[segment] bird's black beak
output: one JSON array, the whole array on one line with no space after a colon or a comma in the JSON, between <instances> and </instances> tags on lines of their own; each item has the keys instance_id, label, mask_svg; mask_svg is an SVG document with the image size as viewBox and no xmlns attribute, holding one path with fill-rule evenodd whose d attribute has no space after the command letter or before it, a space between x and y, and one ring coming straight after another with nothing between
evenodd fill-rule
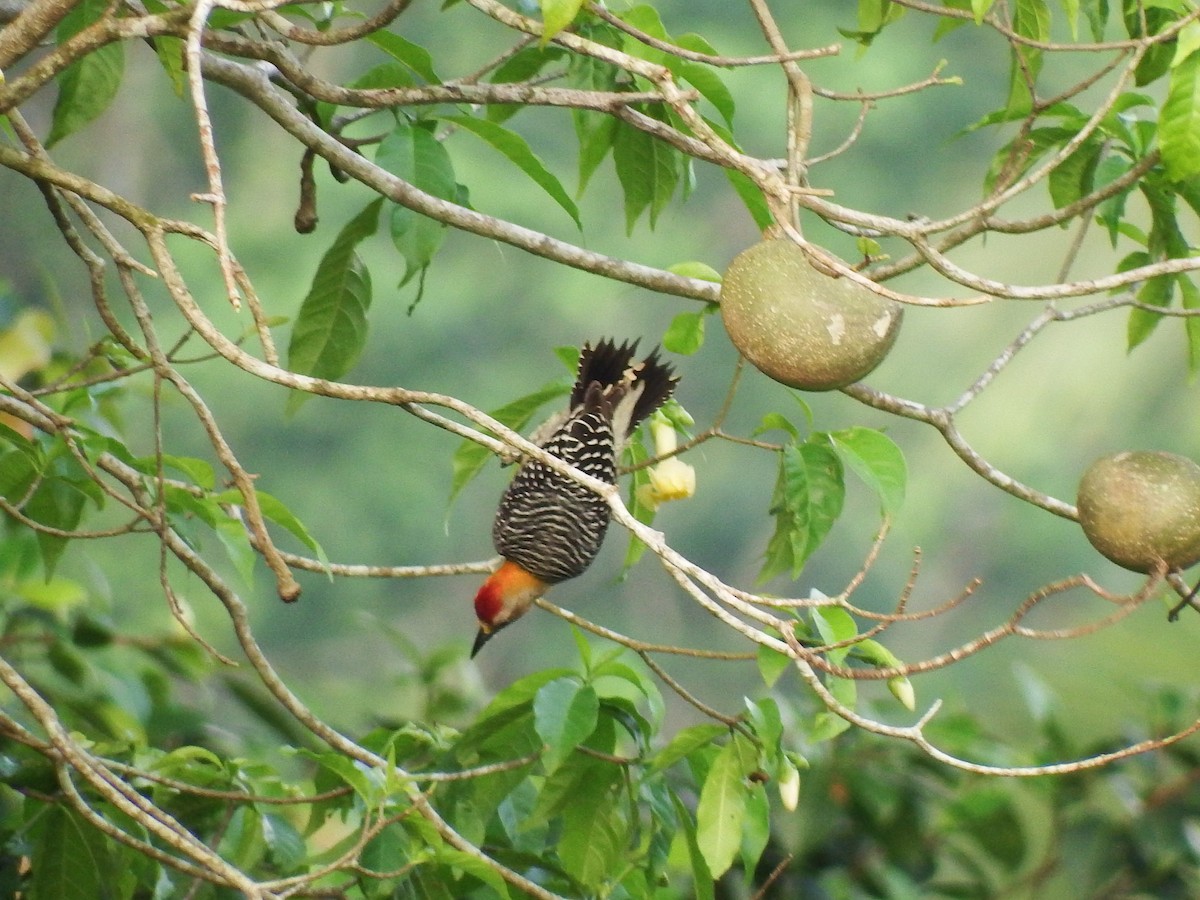
<instances>
[{"instance_id":1,"label":"bird's black beak","mask_svg":"<svg viewBox=\"0 0 1200 900\"><path fill-rule=\"evenodd\" d=\"M469 657L473 659L494 634L495 630L484 627L480 627L478 631Z\"/></svg>"}]
</instances>

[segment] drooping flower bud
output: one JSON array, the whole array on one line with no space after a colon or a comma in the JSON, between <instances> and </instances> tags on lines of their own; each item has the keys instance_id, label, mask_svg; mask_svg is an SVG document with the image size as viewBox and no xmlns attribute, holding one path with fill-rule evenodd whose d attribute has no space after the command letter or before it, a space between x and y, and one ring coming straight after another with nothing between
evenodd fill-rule
<instances>
[{"instance_id":1,"label":"drooping flower bud","mask_svg":"<svg viewBox=\"0 0 1200 900\"><path fill-rule=\"evenodd\" d=\"M639 502L651 509L656 509L661 503L693 496L696 489L696 474L693 467L676 457L672 456L651 467L648 473L649 483L639 486L637 494ZM677 437L674 427L668 419L659 413L655 413L648 422L654 444L656 457L672 453L677 449Z\"/></svg>"}]
</instances>

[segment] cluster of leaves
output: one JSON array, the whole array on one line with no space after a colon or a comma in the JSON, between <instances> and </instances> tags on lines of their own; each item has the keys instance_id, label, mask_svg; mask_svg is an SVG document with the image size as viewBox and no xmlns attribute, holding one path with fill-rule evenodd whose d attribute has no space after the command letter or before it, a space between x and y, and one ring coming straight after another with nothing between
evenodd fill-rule
<instances>
[{"instance_id":1,"label":"cluster of leaves","mask_svg":"<svg viewBox=\"0 0 1200 900\"><path fill-rule=\"evenodd\" d=\"M635 658L579 640L580 665L537 672L500 691L462 730L414 722L366 734L360 743L411 773L430 772L425 794L446 822L490 855L561 895L626 897L803 896L835 895L992 897L1009 893L1189 897L1200 887L1193 831L1200 812L1192 783L1200 756L1182 743L1123 767L1037 781L984 779L941 767L913 747L857 733L830 740L841 729L794 706L791 690L749 701L737 721L686 726L661 744L664 709L652 676ZM239 705L244 735L283 738L285 753L269 756L207 723L227 719L237 693L210 696L205 708L181 700L180 686L212 683L212 662L185 636L132 640L96 617L101 602L78 584L74 595L39 590L8 556L3 574L3 656L17 663L70 727L91 735L88 750L164 813L183 823L231 864L259 879L306 879L310 888L359 898L513 896L493 867L447 842L413 811L395 769L367 770L295 733L281 735L253 703ZM0 892L42 900L219 895L216 891L103 834L69 802L54 758L9 736L0 740ZM1123 738L1080 745L1069 737L1045 687L1029 680L1025 689L1040 728L1024 762L1101 752ZM936 738L951 750L999 764L1012 762L998 737L976 718L958 714L938 720ZM166 849L149 831L82 783L75 784L92 813L140 841ZM1194 699L1167 688L1158 695L1153 727L1176 730ZM826 611L806 625L826 641L842 638L843 623ZM10 531L3 543L7 553L29 537ZM422 689L436 694L436 666ZM777 660L759 660L769 680Z\"/></svg>"},{"instance_id":2,"label":"cluster of leaves","mask_svg":"<svg viewBox=\"0 0 1200 900\"><path fill-rule=\"evenodd\" d=\"M1054 44L1055 17L1047 0L1028 0L1015 5L1010 23L1013 34L1008 95L1004 105L972 125L971 129L1020 123L1014 134L998 150L983 185L988 194L998 193L1052 157L1066 153L1045 181L1055 211L1086 203L1099 192L1108 192L1095 211L1095 221L1106 229L1115 251L1123 238L1137 247L1121 257L1116 271L1189 257L1197 252L1180 223L1181 205L1200 215L1200 23L1194 17L1194 5L1182 0L1153 2L1094 0L1057 5L1073 43L1085 27L1094 42L1172 35L1148 47L1133 71L1133 84L1125 87L1093 129L1091 112L1066 99L1038 97L1035 86L1048 55L1072 44ZM1148 307L1200 309L1200 293L1188 272L1157 275L1138 287L1137 300ZM867 44L904 12L887 0L860 0L858 38ZM1143 343L1164 318L1151 309L1134 307L1128 318L1128 348ZM1184 317L1183 324L1191 371L1200 371L1200 317ZM969 11L978 24L992 11L993 0L955 0L946 6ZM1139 227L1126 214L1127 203L1137 194L1150 210L1150 228ZM970 19L942 18L937 36L968 24ZM1158 88L1161 92L1165 80L1165 101L1141 89ZM1136 168L1144 170L1138 178L1126 177ZM1118 33L1110 25L1110 16L1119 20Z\"/></svg>"},{"instance_id":3,"label":"cluster of leaves","mask_svg":"<svg viewBox=\"0 0 1200 900\"><path fill-rule=\"evenodd\" d=\"M561 181L521 134L504 124L523 109L517 104L494 104L477 111L461 104L425 105L414 111L381 110L371 115L338 116L339 107L322 103L317 106L321 123L330 131L373 134L382 118L388 131L382 138L372 137L375 164L429 195L470 207L470 187L458 181L453 156L461 134L482 140L549 197L582 232L579 207ZM343 228L323 258L294 325L289 353L291 370L334 379L352 369L367 341L367 313L371 297L370 275L357 252L357 245L376 232L381 201L375 200ZM645 216L653 228L661 212L678 196L686 197L694 183L693 160L679 150L612 115L586 109L571 110L578 142L578 195L582 195L600 165L610 157L623 193L627 231ZM543 41L520 49L487 75L491 84L535 83L548 72L570 89L617 93L638 91L638 80L612 64L572 53ZM574 30L595 42L668 67L683 84L695 89L719 116L709 124L724 135L732 128L736 105L716 66L686 60L654 49L601 19L581 13ZM428 51L393 33L377 31L367 40L390 58L349 82L349 88L378 89L440 84ZM406 267L401 286L419 275L422 281L445 236L446 226L394 202L383 207L389 234ZM716 54L715 49L698 34L669 35L652 5L634 5L613 15L640 33L699 54ZM761 195L742 176L729 175L755 219L764 228L772 220ZM660 104L637 103L628 106L639 114L681 126L675 114ZM548 26L558 15L548 8L544 12ZM677 274L696 275L686 264Z\"/></svg>"}]
</instances>

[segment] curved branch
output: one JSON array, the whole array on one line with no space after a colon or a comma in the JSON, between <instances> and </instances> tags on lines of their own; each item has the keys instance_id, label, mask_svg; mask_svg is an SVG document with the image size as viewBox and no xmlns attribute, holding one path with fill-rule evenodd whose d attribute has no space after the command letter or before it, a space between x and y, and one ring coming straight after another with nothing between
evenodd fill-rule
<instances>
[{"instance_id":1,"label":"curved branch","mask_svg":"<svg viewBox=\"0 0 1200 900\"><path fill-rule=\"evenodd\" d=\"M296 25L275 10L265 10L259 13L257 18L273 30L290 40L312 46L329 46L342 44L354 41L387 26L411 5L412 0L390 0L375 14L353 25L319 31Z\"/></svg>"},{"instance_id":2,"label":"curved branch","mask_svg":"<svg viewBox=\"0 0 1200 900\"><path fill-rule=\"evenodd\" d=\"M501 241L539 256L611 279L636 285L652 291L714 303L719 298L719 286L711 282L678 276L666 271L593 252L521 226L479 213L429 194L385 171L351 150L312 123L276 91L263 73L235 63L209 56L204 61L205 76L243 95L305 145L340 169L389 199L417 212L467 232Z\"/></svg>"}]
</instances>

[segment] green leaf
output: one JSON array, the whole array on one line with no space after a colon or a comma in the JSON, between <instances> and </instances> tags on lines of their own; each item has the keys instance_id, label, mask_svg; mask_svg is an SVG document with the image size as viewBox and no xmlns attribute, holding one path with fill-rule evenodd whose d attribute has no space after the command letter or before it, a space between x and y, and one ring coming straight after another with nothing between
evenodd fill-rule
<instances>
[{"instance_id":1,"label":"green leaf","mask_svg":"<svg viewBox=\"0 0 1200 900\"><path fill-rule=\"evenodd\" d=\"M307 847L303 837L292 823L285 817L265 812L261 818L262 835L265 842L268 858L286 874L301 870L307 858Z\"/></svg>"},{"instance_id":2,"label":"green leaf","mask_svg":"<svg viewBox=\"0 0 1200 900\"><path fill-rule=\"evenodd\" d=\"M458 187L451 160L443 145L427 127L401 120L377 147L375 159L376 164L427 194L452 202L458 200ZM444 224L396 203L391 209L390 228L393 243L406 260L406 271L399 283L404 285L429 265L444 239L446 228Z\"/></svg>"},{"instance_id":3,"label":"green leaf","mask_svg":"<svg viewBox=\"0 0 1200 900\"><path fill-rule=\"evenodd\" d=\"M363 846L359 859L360 865L370 873L389 872L400 869L410 861L412 848L406 832L399 824L393 824L379 832Z\"/></svg>"},{"instance_id":4,"label":"green leaf","mask_svg":"<svg viewBox=\"0 0 1200 900\"><path fill-rule=\"evenodd\" d=\"M485 884L499 900L508 900L512 895L503 879L490 859L481 859L476 856L449 846L439 846L437 856L438 862L456 871L460 870L467 873ZM426 896L435 896L432 891L427 889L422 892ZM403 896L402 888L398 888L395 896ZM449 897L448 893L439 896Z\"/></svg>"},{"instance_id":5,"label":"green leaf","mask_svg":"<svg viewBox=\"0 0 1200 900\"><path fill-rule=\"evenodd\" d=\"M800 432L793 423L780 413L776 412L767 412L763 417L760 423L751 434L752 438L776 430L783 431L796 441L800 440Z\"/></svg>"},{"instance_id":6,"label":"green leaf","mask_svg":"<svg viewBox=\"0 0 1200 900\"><path fill-rule=\"evenodd\" d=\"M778 704L774 698L768 696L756 700L744 699L747 717L753 729L765 759L769 761L778 756L784 728Z\"/></svg>"},{"instance_id":7,"label":"green leaf","mask_svg":"<svg viewBox=\"0 0 1200 900\"><path fill-rule=\"evenodd\" d=\"M1172 274L1151 277L1137 292L1138 301L1147 305L1167 308L1173 299L1177 276ZM1127 349L1131 350L1148 338L1162 320L1162 315L1149 310L1135 308L1131 310L1127 325Z\"/></svg>"},{"instance_id":8,"label":"green leaf","mask_svg":"<svg viewBox=\"0 0 1200 900\"><path fill-rule=\"evenodd\" d=\"M115 42L93 50L70 65L58 78L59 91L52 115L52 125L45 145L49 147L83 127L101 115L115 98L123 76L124 64L124 44ZM56 33L59 45L100 19L108 12L109 4L104 0L85 0L73 8L61 21Z\"/></svg>"},{"instance_id":9,"label":"green leaf","mask_svg":"<svg viewBox=\"0 0 1200 900\"><path fill-rule=\"evenodd\" d=\"M827 606L815 608L812 614L812 620L823 642L828 645L840 643L853 639L857 634L857 625L850 614L839 607ZM849 722L830 711L823 711L814 717L809 733L809 739L814 742L828 740L849 728ZM857 689L855 681L830 675L825 678L827 688L836 700L846 707L853 709L857 700ZM851 648L847 646L828 651L826 655L831 663L839 665L844 662Z\"/></svg>"},{"instance_id":10,"label":"green leaf","mask_svg":"<svg viewBox=\"0 0 1200 900\"><path fill-rule=\"evenodd\" d=\"M690 62L683 62L672 67L681 80L692 85L700 94L714 106L726 124L732 126L736 107L734 98L724 82L714 69L707 65Z\"/></svg>"},{"instance_id":11,"label":"green leaf","mask_svg":"<svg viewBox=\"0 0 1200 900\"><path fill-rule=\"evenodd\" d=\"M762 192L754 182L743 173L732 169L724 169L726 176L737 194L742 201L758 229L765 230L774 225L774 219L769 206Z\"/></svg>"},{"instance_id":12,"label":"green leaf","mask_svg":"<svg viewBox=\"0 0 1200 900\"><path fill-rule=\"evenodd\" d=\"M700 747L707 747L720 737L729 733L728 727L720 724L704 723L684 728L677 732L668 744L656 753L650 763L648 772L653 774L667 769Z\"/></svg>"},{"instance_id":13,"label":"green leaf","mask_svg":"<svg viewBox=\"0 0 1200 900\"><path fill-rule=\"evenodd\" d=\"M1084 13L1087 20L1093 41L1102 41L1106 34L1109 11L1109 3L1105 0L1089 0L1084 7Z\"/></svg>"},{"instance_id":14,"label":"green leaf","mask_svg":"<svg viewBox=\"0 0 1200 900\"><path fill-rule=\"evenodd\" d=\"M212 490L216 483L215 474L211 464L204 460L192 457L183 457L164 453L161 458L164 468L173 470L182 474L192 483L205 490ZM158 464L154 456L130 458L128 462L139 471L149 475L155 475L158 470Z\"/></svg>"},{"instance_id":15,"label":"green leaf","mask_svg":"<svg viewBox=\"0 0 1200 900\"><path fill-rule=\"evenodd\" d=\"M736 741L731 740L719 752L713 762L704 781L697 807L697 845L713 878L720 878L730 867L741 846L743 821L745 816L747 792L742 762Z\"/></svg>"},{"instance_id":16,"label":"green leaf","mask_svg":"<svg viewBox=\"0 0 1200 900\"><path fill-rule=\"evenodd\" d=\"M1189 370L1193 375L1200 370L1200 316L1189 316L1184 319L1184 323L1188 349ZM1200 309L1200 290L1193 281L1185 277L1180 277L1177 282L1180 290L1183 309Z\"/></svg>"},{"instance_id":17,"label":"green leaf","mask_svg":"<svg viewBox=\"0 0 1200 900\"><path fill-rule=\"evenodd\" d=\"M840 459L828 445L811 441L803 444L788 444L781 453L779 474L771 510L776 517L776 531L768 546L767 557L759 577L760 582L790 570L792 579L798 577L807 559L821 544L841 512L844 500L844 477Z\"/></svg>"},{"instance_id":18,"label":"green leaf","mask_svg":"<svg viewBox=\"0 0 1200 900\"><path fill-rule=\"evenodd\" d=\"M577 677L576 673L567 668L554 668L535 672L516 681L498 693L479 715L471 729L476 729L487 725L489 719L500 716L527 704L531 704L540 689L546 684L554 680L569 677Z\"/></svg>"},{"instance_id":19,"label":"green leaf","mask_svg":"<svg viewBox=\"0 0 1200 900\"><path fill-rule=\"evenodd\" d=\"M682 312L675 316L663 336L663 346L667 351L681 355L692 355L703 346L705 317L710 313L708 308L694 312Z\"/></svg>"},{"instance_id":20,"label":"green leaf","mask_svg":"<svg viewBox=\"0 0 1200 900\"><path fill-rule=\"evenodd\" d=\"M165 36L159 36L152 39L153 47L161 65L169 78L174 93L179 97L183 97L186 89L186 73L184 65L185 51L185 41L180 38Z\"/></svg>"},{"instance_id":21,"label":"green leaf","mask_svg":"<svg viewBox=\"0 0 1200 900\"><path fill-rule=\"evenodd\" d=\"M261 512L269 520L283 527L310 549L324 565L328 566L328 560L322 547L303 524L287 506L274 495L261 491L256 491L256 495ZM220 503L242 506L245 501L240 491L230 490L217 495L215 499Z\"/></svg>"},{"instance_id":22,"label":"green leaf","mask_svg":"<svg viewBox=\"0 0 1200 900\"><path fill-rule=\"evenodd\" d=\"M222 514L214 518L212 525L217 536L244 582L248 585L253 584L253 571L258 555L251 544L246 527L242 520L235 516Z\"/></svg>"},{"instance_id":23,"label":"green leaf","mask_svg":"<svg viewBox=\"0 0 1200 900\"><path fill-rule=\"evenodd\" d=\"M1050 36L1050 12L1045 0L1016 0L1012 23L1014 31L1018 34L1039 41L1047 41Z\"/></svg>"},{"instance_id":24,"label":"green leaf","mask_svg":"<svg viewBox=\"0 0 1200 900\"><path fill-rule=\"evenodd\" d=\"M349 83L348 87L359 89L374 89L412 86L415 82L409 68L397 62L387 62L375 65ZM320 101L315 106L318 121L325 127L329 127L338 107L336 104Z\"/></svg>"},{"instance_id":25,"label":"green leaf","mask_svg":"<svg viewBox=\"0 0 1200 900\"><path fill-rule=\"evenodd\" d=\"M715 897L714 886L715 879L706 862L705 857L698 843L697 830L688 811L673 790L670 795L686 844L692 872L692 884L695 900L711 900Z\"/></svg>"},{"instance_id":26,"label":"green leaf","mask_svg":"<svg viewBox=\"0 0 1200 900\"><path fill-rule=\"evenodd\" d=\"M565 190L557 177L551 173L544 163L532 150L523 137L493 121L469 116L444 116L443 121L451 122L481 138L505 156L539 186L566 211L578 228L583 229L578 207Z\"/></svg>"},{"instance_id":27,"label":"green leaf","mask_svg":"<svg viewBox=\"0 0 1200 900\"><path fill-rule=\"evenodd\" d=\"M882 668L892 668L902 665L901 661L889 648L875 640L867 638L858 642L851 648L851 655L856 658L875 666Z\"/></svg>"},{"instance_id":28,"label":"green leaf","mask_svg":"<svg viewBox=\"0 0 1200 900\"><path fill-rule=\"evenodd\" d=\"M1107 230L1112 248L1116 248L1129 191L1125 190L1104 200L1097 209L1097 219ZM1122 156L1115 154L1104 157L1099 163L1094 176L1094 185L1097 189L1102 188L1124 175L1130 168L1130 162Z\"/></svg>"},{"instance_id":29,"label":"green leaf","mask_svg":"<svg viewBox=\"0 0 1200 900\"><path fill-rule=\"evenodd\" d=\"M297 754L314 761L344 784L348 785L369 806L374 805L379 799L378 781L372 777L374 770L369 771L353 760L337 752L332 751L318 752L300 748Z\"/></svg>"},{"instance_id":30,"label":"green leaf","mask_svg":"<svg viewBox=\"0 0 1200 900\"><path fill-rule=\"evenodd\" d=\"M1192 20L1178 34L1175 51L1172 61L1172 66L1176 67L1180 65L1189 57L1200 50L1200 22Z\"/></svg>"},{"instance_id":31,"label":"green leaf","mask_svg":"<svg viewBox=\"0 0 1200 900\"><path fill-rule=\"evenodd\" d=\"M554 770L596 727L600 704L591 684L581 684L576 678L560 678L545 684L536 694L533 704L535 730L549 747L543 761L548 772Z\"/></svg>"},{"instance_id":32,"label":"green leaf","mask_svg":"<svg viewBox=\"0 0 1200 900\"><path fill-rule=\"evenodd\" d=\"M742 868L745 874L744 882L748 888L754 884L758 863L770 839L771 834L770 819L770 803L763 783L753 783L749 787L745 796L745 805L746 811L743 819L740 855Z\"/></svg>"},{"instance_id":33,"label":"green leaf","mask_svg":"<svg viewBox=\"0 0 1200 900\"><path fill-rule=\"evenodd\" d=\"M544 27L541 42L544 45L556 35L573 23L583 5L584 0L538 0L542 10Z\"/></svg>"},{"instance_id":34,"label":"green leaf","mask_svg":"<svg viewBox=\"0 0 1200 900\"><path fill-rule=\"evenodd\" d=\"M779 678L792 665L792 660L785 654L759 643L756 652L756 660L759 671L766 687L771 688Z\"/></svg>"},{"instance_id":35,"label":"green leaf","mask_svg":"<svg viewBox=\"0 0 1200 900\"><path fill-rule=\"evenodd\" d=\"M266 849L262 828L261 815L255 807L247 805L238 805L220 834L220 839L216 849L223 857L234 865L245 868L256 865L262 858Z\"/></svg>"},{"instance_id":36,"label":"green leaf","mask_svg":"<svg viewBox=\"0 0 1200 900\"><path fill-rule=\"evenodd\" d=\"M1144 5L1136 3L1122 3L1126 30L1130 37L1135 38L1156 34L1175 22L1179 9L1166 8L1164 3L1148 3ZM1142 86L1155 81L1169 70L1175 54L1173 43L1160 41L1149 45L1135 72L1135 85Z\"/></svg>"},{"instance_id":37,"label":"green leaf","mask_svg":"<svg viewBox=\"0 0 1200 900\"><path fill-rule=\"evenodd\" d=\"M628 484L627 507L631 513L638 521L648 525L652 523L657 511L645 502L640 495L640 488L650 483L649 468L635 468L630 475ZM644 439L644 429L638 429L624 447L622 453L622 465L632 467L648 460L651 456ZM640 560L647 548L645 543L631 532L621 571L621 579Z\"/></svg>"},{"instance_id":38,"label":"green leaf","mask_svg":"<svg viewBox=\"0 0 1200 900\"><path fill-rule=\"evenodd\" d=\"M904 11L902 7L887 0L859 0L858 7L857 22L860 35L874 36L888 23L898 18Z\"/></svg>"},{"instance_id":39,"label":"green leaf","mask_svg":"<svg viewBox=\"0 0 1200 900\"><path fill-rule=\"evenodd\" d=\"M906 463L902 451L889 437L880 431L859 426L830 433L829 437L846 464L876 492L880 498L884 516L894 516L902 506L905 498L907 475Z\"/></svg>"},{"instance_id":40,"label":"green leaf","mask_svg":"<svg viewBox=\"0 0 1200 900\"><path fill-rule=\"evenodd\" d=\"M1048 187L1052 201L1056 208L1062 208L1090 193L1094 187L1094 179L1101 152L1101 141L1089 141L1069 156L1050 173Z\"/></svg>"},{"instance_id":41,"label":"green leaf","mask_svg":"<svg viewBox=\"0 0 1200 900\"><path fill-rule=\"evenodd\" d=\"M25 513L32 519L42 524L58 530L69 531L75 530L81 520L87 497L69 478L51 477L43 481L24 507ZM39 530L37 540L41 553L46 578L50 579L70 539Z\"/></svg>"},{"instance_id":42,"label":"green leaf","mask_svg":"<svg viewBox=\"0 0 1200 900\"><path fill-rule=\"evenodd\" d=\"M628 25L657 40L670 42L671 38L664 26L658 11L654 6L646 3L631 4L619 17ZM629 34L623 34L621 48L625 52L636 57L663 65L672 65L676 61L669 54L642 41Z\"/></svg>"},{"instance_id":43,"label":"green leaf","mask_svg":"<svg viewBox=\"0 0 1200 900\"><path fill-rule=\"evenodd\" d=\"M115 897L113 881L113 858L105 838L92 826L63 804L51 804L38 821L36 846L32 854L38 863L34 867L29 893L30 900L111 900Z\"/></svg>"},{"instance_id":44,"label":"green leaf","mask_svg":"<svg viewBox=\"0 0 1200 900\"><path fill-rule=\"evenodd\" d=\"M441 83L441 79L434 70L432 58L428 51L416 44L393 32L379 30L371 32L364 38L407 67L427 82L435 84Z\"/></svg>"},{"instance_id":45,"label":"green leaf","mask_svg":"<svg viewBox=\"0 0 1200 900\"><path fill-rule=\"evenodd\" d=\"M613 140L613 156L618 177L624 193L627 232L631 234L638 218L648 209L651 229L656 223L659 215L671 200L679 181L682 169L679 151L640 130L619 122ZM637 111L656 118L662 115L661 110L645 107Z\"/></svg>"},{"instance_id":46,"label":"green leaf","mask_svg":"<svg viewBox=\"0 0 1200 900\"><path fill-rule=\"evenodd\" d=\"M598 805L594 803L574 804L566 808L562 818L563 832L557 846L559 858L567 872L584 887L595 888L609 880L618 869L626 837L627 827L619 812L611 802Z\"/></svg>"},{"instance_id":47,"label":"green leaf","mask_svg":"<svg viewBox=\"0 0 1200 900\"><path fill-rule=\"evenodd\" d=\"M568 394L571 387L561 382L553 382L532 393L511 402L500 408L489 412L490 416L515 431L523 431L537 410L550 401ZM449 502L453 501L461 491L479 472L492 454L487 448L470 440L463 440L452 458L452 481ZM576 351L575 360L579 359Z\"/></svg>"},{"instance_id":48,"label":"green leaf","mask_svg":"<svg viewBox=\"0 0 1200 900\"><path fill-rule=\"evenodd\" d=\"M288 353L289 366L293 371L323 379L336 380L350 370L357 361L365 345L368 329L366 314L371 302L371 282L369 273L357 255L356 246L375 232L382 198L371 203L344 227L320 261L309 291L302 304L293 327ZM288 401L288 412L294 412L309 395L303 392L293 392Z\"/></svg>"},{"instance_id":49,"label":"green leaf","mask_svg":"<svg viewBox=\"0 0 1200 900\"><path fill-rule=\"evenodd\" d=\"M1158 135L1163 162L1169 178L1175 181L1184 181L1200 174L1200 53L1191 53L1171 70L1167 97L1162 107L1158 130Z\"/></svg>"},{"instance_id":50,"label":"green leaf","mask_svg":"<svg viewBox=\"0 0 1200 900\"><path fill-rule=\"evenodd\" d=\"M573 110L573 118L579 149L578 176L579 184L577 194L582 195L592 176L613 147L616 132L617 120L611 116L588 110Z\"/></svg>"},{"instance_id":51,"label":"green leaf","mask_svg":"<svg viewBox=\"0 0 1200 900\"><path fill-rule=\"evenodd\" d=\"M721 274L707 264L696 261L687 261L668 266L667 271L680 276L713 282L719 284L722 280Z\"/></svg>"}]
</instances>

